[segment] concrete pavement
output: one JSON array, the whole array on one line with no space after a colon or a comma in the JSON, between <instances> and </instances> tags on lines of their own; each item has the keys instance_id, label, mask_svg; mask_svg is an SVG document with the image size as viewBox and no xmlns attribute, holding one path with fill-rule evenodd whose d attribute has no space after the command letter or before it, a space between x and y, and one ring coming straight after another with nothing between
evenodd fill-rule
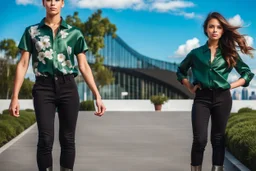
<instances>
[{"instance_id":1,"label":"concrete pavement","mask_svg":"<svg viewBox=\"0 0 256 171\"><path fill-rule=\"evenodd\" d=\"M190 112L106 112L102 118L94 116L93 112L80 112L78 122L76 136L76 158L74 171L190 171L190 154L192 139L192 131L190 117ZM37 171L36 158L37 127L35 126L14 144L0 154L0 171ZM54 171L59 171L59 157L60 149L58 139L58 119L56 114L55 141L53 151ZM210 171L211 167L211 146L210 141L208 141L203 164L203 171ZM227 171L230 166L227 164Z\"/></svg>"}]
</instances>

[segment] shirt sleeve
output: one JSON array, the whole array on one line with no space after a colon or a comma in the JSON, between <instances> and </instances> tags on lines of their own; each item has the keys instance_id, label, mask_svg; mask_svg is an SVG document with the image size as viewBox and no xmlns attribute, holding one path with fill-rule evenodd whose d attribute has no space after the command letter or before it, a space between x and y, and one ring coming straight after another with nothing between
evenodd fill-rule
<instances>
[{"instance_id":1,"label":"shirt sleeve","mask_svg":"<svg viewBox=\"0 0 256 171\"><path fill-rule=\"evenodd\" d=\"M236 71L240 74L241 77L239 77L245 79L245 85L244 83L243 87L247 87L254 76L254 73L252 73L249 67L246 63L244 63L242 59L238 54L239 59L238 57L237 63L235 67Z\"/></svg>"},{"instance_id":2,"label":"shirt sleeve","mask_svg":"<svg viewBox=\"0 0 256 171\"><path fill-rule=\"evenodd\" d=\"M179 65L176 73L177 79L181 84L183 84L182 81L183 79L187 78L188 73L187 75L187 73L189 69L192 65L192 60L193 52L191 51Z\"/></svg>"},{"instance_id":3,"label":"shirt sleeve","mask_svg":"<svg viewBox=\"0 0 256 171\"><path fill-rule=\"evenodd\" d=\"M26 28L19 43L18 47L20 50L24 50L29 52L32 53L32 40L29 32L29 28Z\"/></svg>"},{"instance_id":4,"label":"shirt sleeve","mask_svg":"<svg viewBox=\"0 0 256 171\"><path fill-rule=\"evenodd\" d=\"M83 35L80 30L79 33L77 40L75 44L74 50L74 54L77 56L79 53L83 53L89 50L88 49L88 48Z\"/></svg>"}]
</instances>

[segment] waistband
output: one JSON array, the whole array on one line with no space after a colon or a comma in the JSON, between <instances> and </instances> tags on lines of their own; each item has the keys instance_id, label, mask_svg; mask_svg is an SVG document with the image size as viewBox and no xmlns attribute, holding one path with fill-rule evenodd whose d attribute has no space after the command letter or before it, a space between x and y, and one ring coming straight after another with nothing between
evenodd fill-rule
<instances>
[{"instance_id":1,"label":"waistband","mask_svg":"<svg viewBox=\"0 0 256 171\"><path fill-rule=\"evenodd\" d=\"M201 88L200 90L213 91L225 91L230 89L217 88Z\"/></svg>"},{"instance_id":2,"label":"waistband","mask_svg":"<svg viewBox=\"0 0 256 171\"><path fill-rule=\"evenodd\" d=\"M214 92L212 93L217 92L225 92L230 90L230 89L216 88L205 88L199 89L199 87L196 91L197 93L201 93L199 92L204 93L209 93Z\"/></svg>"},{"instance_id":3,"label":"waistband","mask_svg":"<svg viewBox=\"0 0 256 171\"><path fill-rule=\"evenodd\" d=\"M54 81L54 80L59 82L62 83L66 82L67 81L71 81L69 80L74 79L74 75L72 74L68 74L64 75L58 75L50 76L52 75L46 76L36 76L36 81L48 82L49 83Z\"/></svg>"}]
</instances>

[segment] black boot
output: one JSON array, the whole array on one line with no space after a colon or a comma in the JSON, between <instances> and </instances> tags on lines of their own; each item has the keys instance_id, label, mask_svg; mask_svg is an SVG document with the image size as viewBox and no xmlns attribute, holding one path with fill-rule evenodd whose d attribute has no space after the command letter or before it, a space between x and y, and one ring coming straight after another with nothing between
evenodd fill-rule
<instances>
[{"instance_id":1,"label":"black boot","mask_svg":"<svg viewBox=\"0 0 256 171\"><path fill-rule=\"evenodd\" d=\"M52 167L48 167L50 168L46 168L46 171L52 171L53 170Z\"/></svg>"},{"instance_id":2,"label":"black boot","mask_svg":"<svg viewBox=\"0 0 256 171\"><path fill-rule=\"evenodd\" d=\"M73 171L73 169L63 168L65 167L60 167L60 171Z\"/></svg>"},{"instance_id":3,"label":"black boot","mask_svg":"<svg viewBox=\"0 0 256 171\"><path fill-rule=\"evenodd\" d=\"M212 167L212 171L224 171L224 167L223 166L219 166L213 165Z\"/></svg>"},{"instance_id":4,"label":"black boot","mask_svg":"<svg viewBox=\"0 0 256 171\"><path fill-rule=\"evenodd\" d=\"M202 167L201 165L197 166L192 166L191 164L191 171L201 171Z\"/></svg>"}]
</instances>

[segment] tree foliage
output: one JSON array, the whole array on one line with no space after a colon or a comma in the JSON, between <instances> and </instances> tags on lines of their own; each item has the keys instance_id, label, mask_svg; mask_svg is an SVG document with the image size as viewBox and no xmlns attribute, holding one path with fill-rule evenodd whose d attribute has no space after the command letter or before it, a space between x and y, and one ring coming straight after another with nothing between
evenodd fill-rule
<instances>
[{"instance_id":1,"label":"tree foliage","mask_svg":"<svg viewBox=\"0 0 256 171\"><path fill-rule=\"evenodd\" d=\"M17 58L18 54L19 54L19 50L14 40L12 39L5 39L1 41L0 42L0 50L3 54L4 56L4 60L0 75L0 98L3 99L10 99L12 94L14 81L16 69L16 64L13 64L8 60ZM32 97L31 90L32 92L33 82L29 80L29 78L26 79L25 78L19 94L19 98L22 99L31 99Z\"/></svg>"},{"instance_id":2,"label":"tree foliage","mask_svg":"<svg viewBox=\"0 0 256 171\"><path fill-rule=\"evenodd\" d=\"M105 66L104 65L104 56L99 55L99 50L103 48L104 48L104 37L107 35L111 35L114 39L116 36L116 31L117 29L115 25L110 22L108 18L103 18L102 15L102 10L98 10L90 16L87 21L83 22L82 21L79 17L77 12L75 12L73 16L67 16L66 21L69 24L78 27L82 32L84 36L90 52L94 55L95 59L95 63L93 65L92 63L92 68L94 75L96 83L99 88L109 84L113 83L114 80L113 73L110 69Z\"/></svg>"}]
</instances>

